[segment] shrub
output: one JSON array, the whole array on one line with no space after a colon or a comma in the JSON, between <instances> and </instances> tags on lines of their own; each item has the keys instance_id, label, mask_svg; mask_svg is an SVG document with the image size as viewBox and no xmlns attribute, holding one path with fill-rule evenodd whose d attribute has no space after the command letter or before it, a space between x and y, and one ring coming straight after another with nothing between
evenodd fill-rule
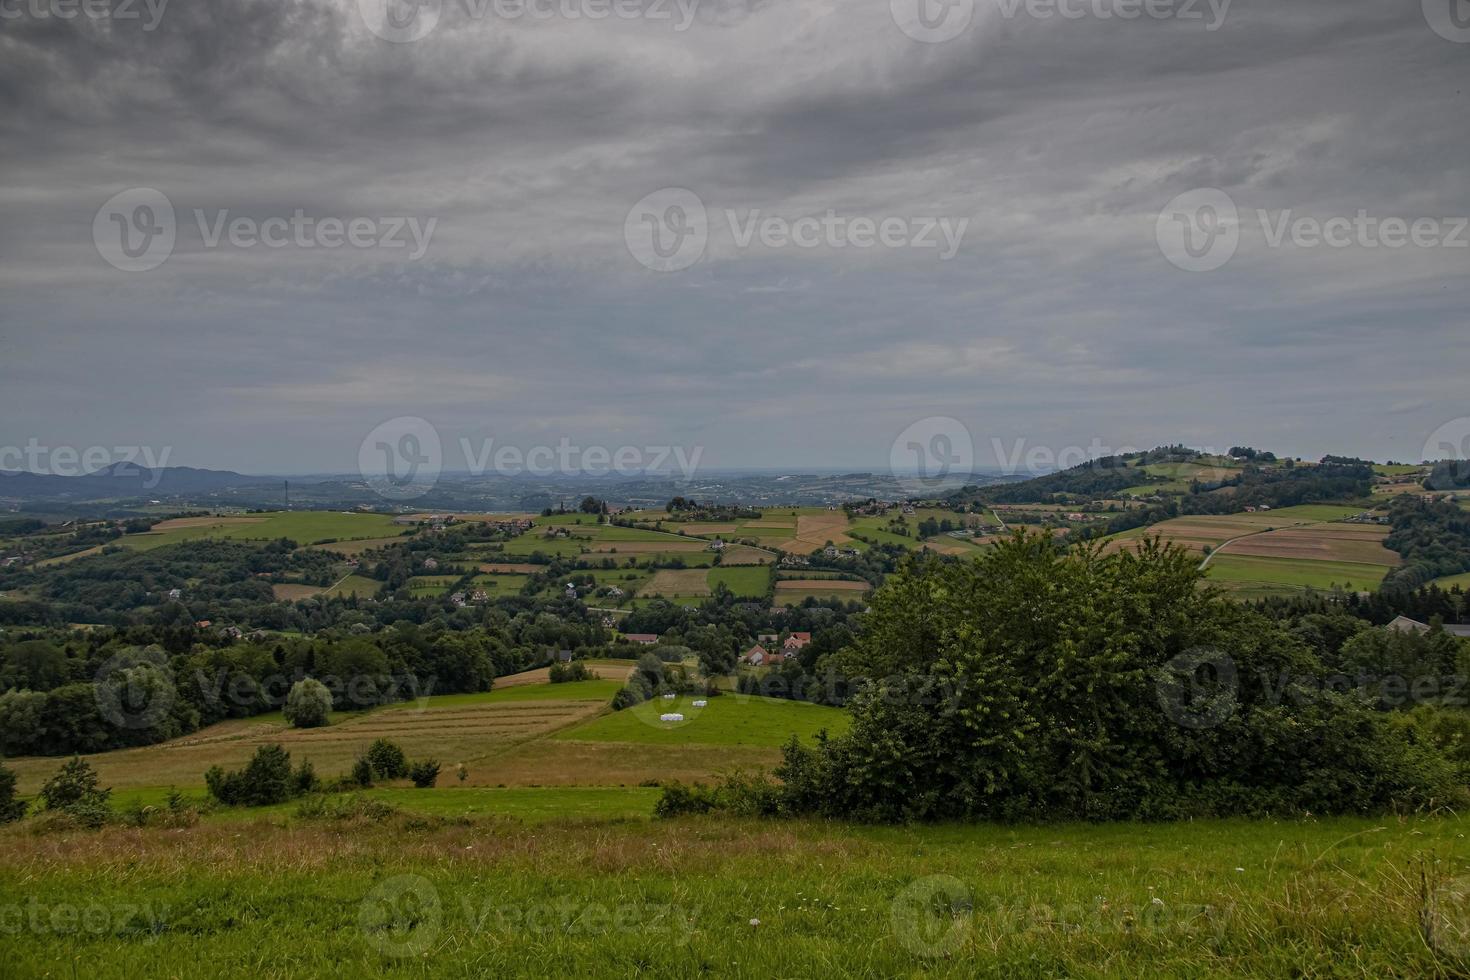
<instances>
[{"instance_id":1,"label":"shrub","mask_svg":"<svg viewBox=\"0 0 1470 980\"><path fill-rule=\"evenodd\" d=\"M331 692L319 681L308 678L294 684L288 695L283 711L285 717L294 727L301 728L319 727L327 724L332 704Z\"/></svg>"},{"instance_id":2,"label":"shrub","mask_svg":"<svg viewBox=\"0 0 1470 980\"><path fill-rule=\"evenodd\" d=\"M583 661L575 660L566 664L557 663L552 665L549 672L549 683L562 683L592 679L594 675L587 667Z\"/></svg>"},{"instance_id":3,"label":"shrub","mask_svg":"<svg viewBox=\"0 0 1470 980\"><path fill-rule=\"evenodd\" d=\"M17 798L16 783L16 777L13 771L0 764L0 824L12 822L20 819L26 812L27 804Z\"/></svg>"},{"instance_id":4,"label":"shrub","mask_svg":"<svg viewBox=\"0 0 1470 980\"><path fill-rule=\"evenodd\" d=\"M409 770L409 775L416 787L421 788L429 788L435 786L440 770L440 764L434 759L420 761L412 765Z\"/></svg>"},{"instance_id":5,"label":"shrub","mask_svg":"<svg viewBox=\"0 0 1470 980\"><path fill-rule=\"evenodd\" d=\"M79 757L74 757L62 766L43 786L39 795L43 810L54 811L64 811L76 814L93 814L98 808L106 810L111 789L99 789L97 773L87 762Z\"/></svg>"},{"instance_id":6,"label":"shrub","mask_svg":"<svg viewBox=\"0 0 1470 980\"><path fill-rule=\"evenodd\" d=\"M364 788L372 787L374 774L372 763L365 757L359 757L354 763L348 778L351 783Z\"/></svg>"},{"instance_id":7,"label":"shrub","mask_svg":"<svg viewBox=\"0 0 1470 980\"><path fill-rule=\"evenodd\" d=\"M317 781L310 764L305 762L293 773L289 754L279 745L266 745L259 748L243 770L229 772L216 765L205 773L206 784L211 795L225 805L260 806L284 802L316 787Z\"/></svg>"},{"instance_id":8,"label":"shrub","mask_svg":"<svg viewBox=\"0 0 1470 980\"><path fill-rule=\"evenodd\" d=\"M457 778L462 785L466 780L469 773L467 766L463 763L458 763L455 770Z\"/></svg>"},{"instance_id":9,"label":"shrub","mask_svg":"<svg viewBox=\"0 0 1470 980\"><path fill-rule=\"evenodd\" d=\"M405 777L408 773L408 763L406 755L397 744L385 738L379 738L372 743L367 752L366 757L371 766L373 775L379 779L396 779Z\"/></svg>"}]
</instances>

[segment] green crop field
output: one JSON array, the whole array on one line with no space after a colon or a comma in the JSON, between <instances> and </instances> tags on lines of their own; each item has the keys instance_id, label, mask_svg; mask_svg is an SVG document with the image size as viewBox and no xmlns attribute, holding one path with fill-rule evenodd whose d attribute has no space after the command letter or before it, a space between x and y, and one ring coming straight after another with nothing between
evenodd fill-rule
<instances>
[{"instance_id":1,"label":"green crop field","mask_svg":"<svg viewBox=\"0 0 1470 980\"><path fill-rule=\"evenodd\" d=\"M1457 575L1443 577L1434 581L1433 584L1443 589L1447 589L1459 587L1463 590L1470 590L1470 572Z\"/></svg>"},{"instance_id":2,"label":"green crop field","mask_svg":"<svg viewBox=\"0 0 1470 980\"><path fill-rule=\"evenodd\" d=\"M709 744L778 747L795 735L807 739L823 728L835 734L846 729L849 719L844 711L802 702L733 694L710 697L705 708L692 707L693 698L683 696L670 700L659 698L623 711L610 713L574 728L557 733L556 739L581 741L665 745ZM686 721L669 723L658 720L663 713L684 713Z\"/></svg>"},{"instance_id":3,"label":"green crop field","mask_svg":"<svg viewBox=\"0 0 1470 980\"><path fill-rule=\"evenodd\" d=\"M1336 585L1352 591L1367 591L1377 587L1388 572L1388 567L1363 563L1246 556L1220 554L1212 559L1208 567L1210 580L1224 584L1241 584L1264 588L1281 586L1291 590L1310 587L1324 590Z\"/></svg>"},{"instance_id":4,"label":"green crop field","mask_svg":"<svg viewBox=\"0 0 1470 980\"><path fill-rule=\"evenodd\" d=\"M182 526L167 530L124 536L117 543L140 550L148 550L170 544L207 538L220 538L236 540L269 540L288 538L304 545L331 540L345 541L395 537L405 530L388 515L323 511L292 511L244 515L236 518L205 519L199 526Z\"/></svg>"},{"instance_id":5,"label":"green crop field","mask_svg":"<svg viewBox=\"0 0 1470 980\"><path fill-rule=\"evenodd\" d=\"M718 584L724 584L737 596L754 598L764 596L769 582L769 572L765 566L734 566L712 568L707 577L708 585L712 589Z\"/></svg>"},{"instance_id":6,"label":"green crop field","mask_svg":"<svg viewBox=\"0 0 1470 980\"><path fill-rule=\"evenodd\" d=\"M362 598L372 597L382 588L383 583L363 576L355 575L350 575L325 593L330 596L337 596L356 595Z\"/></svg>"}]
</instances>

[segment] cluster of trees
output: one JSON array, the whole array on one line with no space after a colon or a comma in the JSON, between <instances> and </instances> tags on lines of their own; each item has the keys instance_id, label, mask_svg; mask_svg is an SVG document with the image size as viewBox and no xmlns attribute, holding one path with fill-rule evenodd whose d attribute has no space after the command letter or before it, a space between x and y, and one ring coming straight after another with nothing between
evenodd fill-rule
<instances>
[{"instance_id":1,"label":"cluster of trees","mask_svg":"<svg viewBox=\"0 0 1470 980\"><path fill-rule=\"evenodd\" d=\"M514 672L545 660L546 642L512 645L517 639L539 636L534 620L460 632L405 624L367 636L331 631L312 637L279 637L210 647L197 644L172 653L149 629L49 634L0 642L0 754L71 754L150 744L232 717L245 717L282 709L295 691L298 708L305 710L306 693L324 686L335 706L346 711L432 694L489 690L497 673ZM546 635L560 636L559 624L547 624ZM318 685L299 685L310 678Z\"/></svg>"},{"instance_id":2,"label":"cluster of trees","mask_svg":"<svg viewBox=\"0 0 1470 980\"><path fill-rule=\"evenodd\" d=\"M1403 564L1391 570L1384 580L1382 588L1387 591L1414 590L1437 578L1470 571L1470 514L1451 503L1425 501L1412 495L1403 495L1394 500L1390 511L1392 529L1384 542L1385 546L1399 553L1404 559Z\"/></svg>"},{"instance_id":3,"label":"cluster of trees","mask_svg":"<svg viewBox=\"0 0 1470 980\"><path fill-rule=\"evenodd\" d=\"M641 655L636 668L626 683L612 699L613 710L621 710L665 694L699 694L707 696L718 696L720 692L711 682L694 677L682 661L690 652L688 648L665 645L652 652Z\"/></svg>"},{"instance_id":4,"label":"cluster of trees","mask_svg":"<svg viewBox=\"0 0 1470 980\"><path fill-rule=\"evenodd\" d=\"M972 563L921 561L899 573L871 599L872 610L850 642L816 664L845 678L866 678L848 702L853 722L848 734L787 747L777 783L701 796L681 789L666 810L724 805L880 821L955 819L1149 819L1231 814L1335 813L1452 805L1463 798L1470 768L1462 756L1466 715L1448 691L1407 693L1403 680L1465 672L1465 648L1447 635L1392 637L1347 614L1296 623L1275 619L1201 589L1197 559L1177 548L1157 546L1105 556L1087 547L1064 552L1046 536L1020 536Z\"/></svg>"}]
</instances>

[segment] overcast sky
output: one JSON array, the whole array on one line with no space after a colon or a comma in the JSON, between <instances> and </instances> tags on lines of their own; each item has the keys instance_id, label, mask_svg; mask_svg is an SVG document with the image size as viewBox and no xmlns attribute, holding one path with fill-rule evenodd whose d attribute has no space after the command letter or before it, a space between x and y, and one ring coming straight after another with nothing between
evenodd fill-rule
<instances>
[{"instance_id":1,"label":"overcast sky","mask_svg":"<svg viewBox=\"0 0 1470 980\"><path fill-rule=\"evenodd\" d=\"M1153 0L1157 16L1117 19L1114 0L1073 0L1073 16L1017 0L934 0L920 22L909 0L722 2L627 0L544 0L540 13L517 12L508 0L392 0L395 29L371 0L175 0L131 18L55 17L54 0L3 0L0 4L0 445L169 447L169 463L262 472L352 471L368 431L397 415L426 418L442 435L447 469L464 467L457 444L703 447L703 466L885 468L899 433L936 416L964 423L981 467L1018 448L1145 447L1174 440L1222 449L1241 441L1311 458L1328 451L1417 460L1431 431L1470 410L1470 234L1454 217L1470 215L1470 8L1463 0L1205 0ZM1181 194L1214 188L1237 208L1238 222L1188 196L1189 227L1159 215ZM1352 218L1367 213L1334 247L1288 230L1296 219ZM805 246L749 224L756 219L824 219ZM1435 219L1397 248L1383 219ZM359 246L325 247L344 233L322 219L359 220ZM248 246L252 228L275 236L299 209L303 231Z\"/></svg>"}]
</instances>

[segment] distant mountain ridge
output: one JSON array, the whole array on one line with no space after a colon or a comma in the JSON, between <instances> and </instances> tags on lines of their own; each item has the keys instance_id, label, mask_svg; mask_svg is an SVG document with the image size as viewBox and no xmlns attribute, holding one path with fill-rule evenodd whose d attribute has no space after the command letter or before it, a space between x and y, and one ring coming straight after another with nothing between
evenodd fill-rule
<instances>
[{"instance_id":1,"label":"distant mountain ridge","mask_svg":"<svg viewBox=\"0 0 1470 980\"><path fill-rule=\"evenodd\" d=\"M37 498L59 498L86 500L155 495L182 495L240 487L269 485L279 482L277 478L248 476L236 472L184 467L168 467L152 469L127 462L119 462L88 474L71 476L0 470L0 497Z\"/></svg>"}]
</instances>

